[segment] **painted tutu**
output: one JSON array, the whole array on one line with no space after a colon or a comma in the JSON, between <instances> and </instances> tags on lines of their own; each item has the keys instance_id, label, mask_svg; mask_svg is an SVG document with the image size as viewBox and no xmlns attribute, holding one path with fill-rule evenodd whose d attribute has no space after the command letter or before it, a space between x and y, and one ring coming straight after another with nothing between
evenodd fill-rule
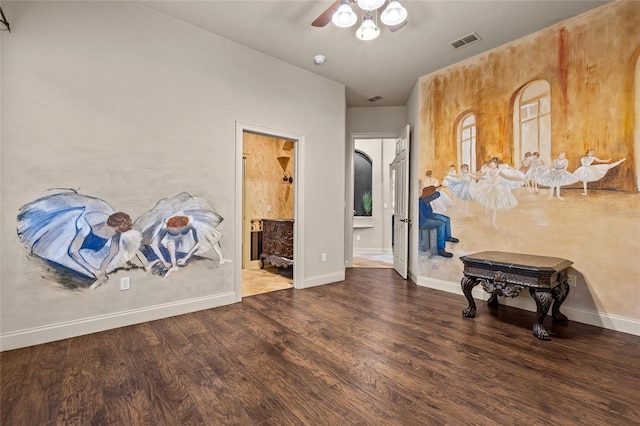
<instances>
[{"instance_id":1,"label":"painted tutu","mask_svg":"<svg viewBox=\"0 0 640 426\"><path fill-rule=\"evenodd\" d=\"M219 242L223 235L216 227L224 220L221 215L217 214L209 202L201 198L193 197L187 193L181 193L176 196L160 200L153 209L145 213L135 221L133 227L142 234L142 242L140 250L141 258L147 270L160 261L168 269L166 276L171 272L182 266L194 255L203 255L213 250L218 254L220 263L231 262L223 257Z\"/></svg>"},{"instance_id":2,"label":"painted tutu","mask_svg":"<svg viewBox=\"0 0 640 426\"><path fill-rule=\"evenodd\" d=\"M511 209L518 205L517 199L513 196L510 189L501 184L500 175L501 174L489 171L484 180L480 180L476 185L471 185L470 192L473 199L487 209L503 211Z\"/></svg>"},{"instance_id":3,"label":"painted tutu","mask_svg":"<svg viewBox=\"0 0 640 426\"><path fill-rule=\"evenodd\" d=\"M126 265L127 262L135 256L141 240L140 232L131 229L131 220L125 213L117 212L107 203L100 199L70 191L50 195L38 199L21 207L17 219L17 233L22 243L35 255L64 270L71 271L80 276L89 279L106 279L106 274Z\"/></svg>"}]
</instances>

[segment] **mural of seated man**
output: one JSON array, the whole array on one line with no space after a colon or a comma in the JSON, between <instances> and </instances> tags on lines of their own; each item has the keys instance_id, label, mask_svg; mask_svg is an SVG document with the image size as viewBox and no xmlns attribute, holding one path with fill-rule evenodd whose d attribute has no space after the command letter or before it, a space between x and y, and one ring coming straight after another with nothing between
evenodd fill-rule
<instances>
[{"instance_id":1,"label":"mural of seated man","mask_svg":"<svg viewBox=\"0 0 640 426\"><path fill-rule=\"evenodd\" d=\"M448 216L434 212L430 203L435 200L440 196L440 192L436 190L435 186L428 186L423 188L422 193L419 199L419 229L435 229L437 232L437 254L440 256L450 258L453 254L445 250L445 245L446 241L456 243L460 241L451 235L451 230L450 219Z\"/></svg>"}]
</instances>

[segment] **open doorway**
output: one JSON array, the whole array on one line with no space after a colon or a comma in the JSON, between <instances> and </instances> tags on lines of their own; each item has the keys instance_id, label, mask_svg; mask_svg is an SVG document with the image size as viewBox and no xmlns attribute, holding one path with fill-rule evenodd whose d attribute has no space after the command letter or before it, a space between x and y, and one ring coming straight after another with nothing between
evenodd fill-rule
<instances>
[{"instance_id":1,"label":"open doorway","mask_svg":"<svg viewBox=\"0 0 640 426\"><path fill-rule=\"evenodd\" d=\"M394 159L396 139L380 137L355 137L353 141L353 161L352 188L350 192L353 196L352 267L383 268L393 268L394 261L393 256L394 179L393 169L391 165Z\"/></svg>"},{"instance_id":2,"label":"open doorway","mask_svg":"<svg viewBox=\"0 0 640 426\"><path fill-rule=\"evenodd\" d=\"M241 296L245 297L294 287L294 242L296 167L296 141L285 137L244 129L242 133L241 214Z\"/></svg>"}]
</instances>

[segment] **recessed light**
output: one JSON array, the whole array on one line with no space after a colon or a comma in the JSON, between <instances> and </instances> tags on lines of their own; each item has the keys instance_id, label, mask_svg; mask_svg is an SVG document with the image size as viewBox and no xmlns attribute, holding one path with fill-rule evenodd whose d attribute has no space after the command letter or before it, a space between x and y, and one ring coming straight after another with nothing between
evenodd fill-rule
<instances>
[{"instance_id":1,"label":"recessed light","mask_svg":"<svg viewBox=\"0 0 640 426\"><path fill-rule=\"evenodd\" d=\"M323 55L316 55L314 58L314 62L316 65L320 65L324 63L326 59L327 58Z\"/></svg>"}]
</instances>

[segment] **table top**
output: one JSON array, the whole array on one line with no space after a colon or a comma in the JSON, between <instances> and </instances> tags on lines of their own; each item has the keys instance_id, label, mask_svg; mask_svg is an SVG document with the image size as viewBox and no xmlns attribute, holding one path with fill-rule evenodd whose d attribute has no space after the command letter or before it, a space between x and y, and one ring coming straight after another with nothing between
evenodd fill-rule
<instances>
[{"instance_id":1,"label":"table top","mask_svg":"<svg viewBox=\"0 0 640 426\"><path fill-rule=\"evenodd\" d=\"M509 252L491 251L484 251L460 257L460 259L465 265L472 264L477 266L481 265L505 267L523 270L547 270L562 271L570 266L574 263L569 260L561 258L542 256Z\"/></svg>"}]
</instances>

